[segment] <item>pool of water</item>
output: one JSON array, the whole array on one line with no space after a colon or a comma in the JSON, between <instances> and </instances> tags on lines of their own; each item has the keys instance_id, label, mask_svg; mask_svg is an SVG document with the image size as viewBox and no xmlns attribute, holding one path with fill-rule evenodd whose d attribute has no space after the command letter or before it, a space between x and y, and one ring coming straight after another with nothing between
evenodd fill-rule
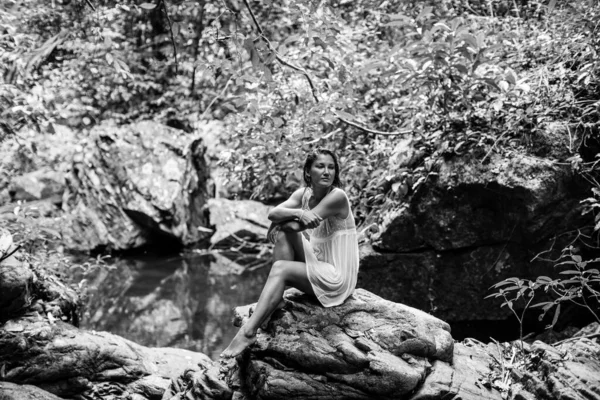
<instances>
[{"instance_id":1,"label":"pool of water","mask_svg":"<svg viewBox=\"0 0 600 400\"><path fill-rule=\"evenodd\" d=\"M209 253L200 254L189 253L172 256L143 255L132 258L113 259L106 267L98 269L87 277L87 284L90 289L85 304L81 327L85 329L111 332L140 344L151 347L176 347L201 352L216 360L219 354L229 343L239 328L232 326L233 308L256 302L268 273L268 267L241 274L231 273L231 266L226 257Z\"/></svg>"}]
</instances>

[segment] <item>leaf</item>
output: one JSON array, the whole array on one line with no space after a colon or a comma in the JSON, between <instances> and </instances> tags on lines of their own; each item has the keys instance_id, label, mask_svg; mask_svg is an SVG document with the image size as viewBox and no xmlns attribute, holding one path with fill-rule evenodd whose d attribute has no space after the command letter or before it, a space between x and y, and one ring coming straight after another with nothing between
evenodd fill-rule
<instances>
[{"instance_id":1,"label":"leaf","mask_svg":"<svg viewBox=\"0 0 600 400\"><path fill-rule=\"evenodd\" d=\"M53 229L45 227L40 227L40 231L41 231L51 236L53 236L57 239L59 239L61 238L61 234L57 231Z\"/></svg>"},{"instance_id":2,"label":"leaf","mask_svg":"<svg viewBox=\"0 0 600 400\"><path fill-rule=\"evenodd\" d=\"M469 45L474 49L477 50L478 48L477 38L473 35L469 33L462 33L459 38Z\"/></svg>"},{"instance_id":3,"label":"leaf","mask_svg":"<svg viewBox=\"0 0 600 400\"><path fill-rule=\"evenodd\" d=\"M552 327L555 326L556 323L560 314L560 312L561 304L559 303L555 311L555 312L551 325Z\"/></svg>"},{"instance_id":4,"label":"leaf","mask_svg":"<svg viewBox=\"0 0 600 400\"><path fill-rule=\"evenodd\" d=\"M548 12L552 12L554 9L556 5L557 1L558 0L550 0L549 4L548 5Z\"/></svg>"},{"instance_id":5,"label":"leaf","mask_svg":"<svg viewBox=\"0 0 600 400\"><path fill-rule=\"evenodd\" d=\"M155 8L156 8L156 4L148 3L143 3L138 6L140 7L147 10L151 10Z\"/></svg>"},{"instance_id":6,"label":"leaf","mask_svg":"<svg viewBox=\"0 0 600 400\"><path fill-rule=\"evenodd\" d=\"M548 283L552 281L552 279L550 277L546 276L539 276L536 280L536 282L541 283Z\"/></svg>"},{"instance_id":7,"label":"leaf","mask_svg":"<svg viewBox=\"0 0 600 400\"><path fill-rule=\"evenodd\" d=\"M515 85L517 81L517 78L515 74L512 70L510 70L505 74L505 78L510 84Z\"/></svg>"},{"instance_id":8,"label":"leaf","mask_svg":"<svg viewBox=\"0 0 600 400\"><path fill-rule=\"evenodd\" d=\"M340 117L344 119L352 121L354 120L354 116L346 112L339 110L334 112L336 113L335 114Z\"/></svg>"}]
</instances>

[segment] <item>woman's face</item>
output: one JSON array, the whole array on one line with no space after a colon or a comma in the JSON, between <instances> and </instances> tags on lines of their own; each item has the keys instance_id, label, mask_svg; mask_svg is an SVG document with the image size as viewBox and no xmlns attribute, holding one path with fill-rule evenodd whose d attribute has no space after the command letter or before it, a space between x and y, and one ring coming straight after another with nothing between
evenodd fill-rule
<instances>
[{"instance_id":1,"label":"woman's face","mask_svg":"<svg viewBox=\"0 0 600 400\"><path fill-rule=\"evenodd\" d=\"M315 161L312 164L309 172L310 176L310 181L313 187L319 187L326 188L330 187L333 183L335 175L335 164L333 159L330 155L326 154L319 154Z\"/></svg>"}]
</instances>

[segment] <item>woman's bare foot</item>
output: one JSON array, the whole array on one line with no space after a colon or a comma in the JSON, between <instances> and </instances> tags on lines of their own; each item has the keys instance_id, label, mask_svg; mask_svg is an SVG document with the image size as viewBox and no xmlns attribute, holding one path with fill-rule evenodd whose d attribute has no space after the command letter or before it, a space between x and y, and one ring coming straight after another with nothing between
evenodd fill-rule
<instances>
[{"instance_id":1,"label":"woman's bare foot","mask_svg":"<svg viewBox=\"0 0 600 400\"><path fill-rule=\"evenodd\" d=\"M221 357L226 358L234 358L241 354L247 348L255 342L256 342L256 332L248 332L242 326L232 341L226 349L221 353Z\"/></svg>"}]
</instances>

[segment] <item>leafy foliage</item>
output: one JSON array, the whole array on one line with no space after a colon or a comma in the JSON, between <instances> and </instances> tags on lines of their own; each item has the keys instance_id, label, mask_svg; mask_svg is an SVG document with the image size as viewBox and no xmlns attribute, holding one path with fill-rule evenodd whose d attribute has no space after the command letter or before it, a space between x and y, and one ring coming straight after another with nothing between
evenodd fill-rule
<instances>
[{"instance_id":1,"label":"leafy foliage","mask_svg":"<svg viewBox=\"0 0 600 400\"><path fill-rule=\"evenodd\" d=\"M583 260L582 256L578 254L576 248L570 246L564 250L561 258L555 266L563 270L558 273L563 276L555 279L545 276L539 276L536 280L532 280L514 277L506 279L492 286L496 291L488 296L496 298L501 297L504 301L501 306L507 306L517 318L520 324L520 332L521 342L523 338L523 322L525 314L530 308L542 308L539 316L540 322L547 313L554 310L552 321L546 328L551 328L557 323L563 303L569 302L586 308L600 324L600 271L596 268L590 268L600 262L600 258L589 260ZM537 294L550 299L534 303L532 302Z\"/></svg>"}]
</instances>

